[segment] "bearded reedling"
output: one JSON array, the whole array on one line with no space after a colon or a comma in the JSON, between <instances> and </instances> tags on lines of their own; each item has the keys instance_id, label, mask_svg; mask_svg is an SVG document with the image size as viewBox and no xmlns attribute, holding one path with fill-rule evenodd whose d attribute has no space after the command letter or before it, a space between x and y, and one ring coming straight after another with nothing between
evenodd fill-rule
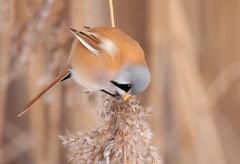
<instances>
[{"instance_id":1,"label":"bearded reedling","mask_svg":"<svg viewBox=\"0 0 240 164\"><path fill-rule=\"evenodd\" d=\"M48 91L61 82L67 79L72 78L78 83L90 91L102 91L112 96L122 98L126 102L130 96L143 92L149 84L150 80L150 73L145 60L144 52L138 43L128 35L116 28L112 27L103 27L91 28L87 27L85 31L79 31L71 28L70 30L76 38L72 45L72 48L70 54L68 68L48 85L23 108L17 117L19 117L29 110L32 105L41 97L48 92Z\"/></svg>"}]
</instances>

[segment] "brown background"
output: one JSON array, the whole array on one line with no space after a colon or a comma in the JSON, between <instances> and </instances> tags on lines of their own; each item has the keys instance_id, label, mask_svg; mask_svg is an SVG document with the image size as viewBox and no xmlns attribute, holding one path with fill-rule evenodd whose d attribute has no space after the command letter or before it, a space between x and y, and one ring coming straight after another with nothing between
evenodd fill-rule
<instances>
[{"instance_id":1,"label":"brown background","mask_svg":"<svg viewBox=\"0 0 240 164\"><path fill-rule=\"evenodd\" d=\"M150 87L140 96L144 104L153 108L153 114L149 121L154 134L152 142L158 149L166 164L238 164L240 160L240 112L239 108L240 102L240 5L240 0L121 0L114 0L116 26L127 33L138 41L144 49L153 77ZM95 123L92 114L94 95L89 96L83 92L85 90L71 81L67 81L35 104L31 112L19 119L15 118L16 114L25 103L64 68L73 38L67 28L72 27L81 30L84 24L92 27L101 26L110 26L108 0L0 0L0 142L0 164L26 163L41 164L54 164L67 163L64 155L64 151L59 142L57 136L66 132L74 132L94 127Z\"/></svg>"}]
</instances>

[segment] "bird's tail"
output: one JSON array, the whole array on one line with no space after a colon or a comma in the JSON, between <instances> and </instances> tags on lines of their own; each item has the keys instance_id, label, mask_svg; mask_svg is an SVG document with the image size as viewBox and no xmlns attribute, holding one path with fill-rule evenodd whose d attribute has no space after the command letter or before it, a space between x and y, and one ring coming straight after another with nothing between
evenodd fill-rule
<instances>
[{"instance_id":1,"label":"bird's tail","mask_svg":"<svg viewBox=\"0 0 240 164\"><path fill-rule=\"evenodd\" d=\"M23 107L17 116L18 117L22 116L25 113L31 109L30 107L40 98L50 91L51 90L57 85L61 82L71 77L71 73L70 69L67 69L64 71L49 84L38 94L30 100L28 104L25 104L27 105Z\"/></svg>"}]
</instances>

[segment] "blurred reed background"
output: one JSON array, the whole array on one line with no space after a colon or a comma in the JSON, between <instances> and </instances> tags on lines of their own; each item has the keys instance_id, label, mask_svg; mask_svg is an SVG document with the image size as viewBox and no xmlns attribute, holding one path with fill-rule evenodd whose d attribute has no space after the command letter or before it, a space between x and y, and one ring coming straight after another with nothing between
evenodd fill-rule
<instances>
[{"instance_id":1,"label":"blurred reed background","mask_svg":"<svg viewBox=\"0 0 240 164\"><path fill-rule=\"evenodd\" d=\"M140 96L145 106L153 107L153 113L149 121L154 134L153 143L158 149L166 164L238 164L240 160L240 82L240 1L236 0L147 0L114 0L116 26L127 33L138 41L144 49L152 74L152 83L146 92ZM62 70L66 64L73 37L68 30L69 26L81 30L85 24L91 27L111 25L107 0L0 0L0 142L0 164L30 163L37 164L62 164L67 163L64 150L61 146L57 137L67 131L74 132L94 127L95 123L92 114L95 96L85 94L84 89L78 86L70 80L65 82L34 105L32 111L17 120L15 115L23 105Z\"/></svg>"}]
</instances>

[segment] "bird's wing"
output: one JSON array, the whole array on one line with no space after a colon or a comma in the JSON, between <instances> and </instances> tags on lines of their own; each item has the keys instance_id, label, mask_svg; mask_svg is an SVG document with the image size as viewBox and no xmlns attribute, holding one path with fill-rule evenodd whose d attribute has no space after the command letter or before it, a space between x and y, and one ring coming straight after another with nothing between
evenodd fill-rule
<instances>
[{"instance_id":1,"label":"bird's wing","mask_svg":"<svg viewBox=\"0 0 240 164\"><path fill-rule=\"evenodd\" d=\"M93 54L97 56L99 55L98 48L99 48L98 46L99 40L95 37L93 33L89 32L78 31L72 28L69 30L73 33L83 46L84 46Z\"/></svg>"}]
</instances>

